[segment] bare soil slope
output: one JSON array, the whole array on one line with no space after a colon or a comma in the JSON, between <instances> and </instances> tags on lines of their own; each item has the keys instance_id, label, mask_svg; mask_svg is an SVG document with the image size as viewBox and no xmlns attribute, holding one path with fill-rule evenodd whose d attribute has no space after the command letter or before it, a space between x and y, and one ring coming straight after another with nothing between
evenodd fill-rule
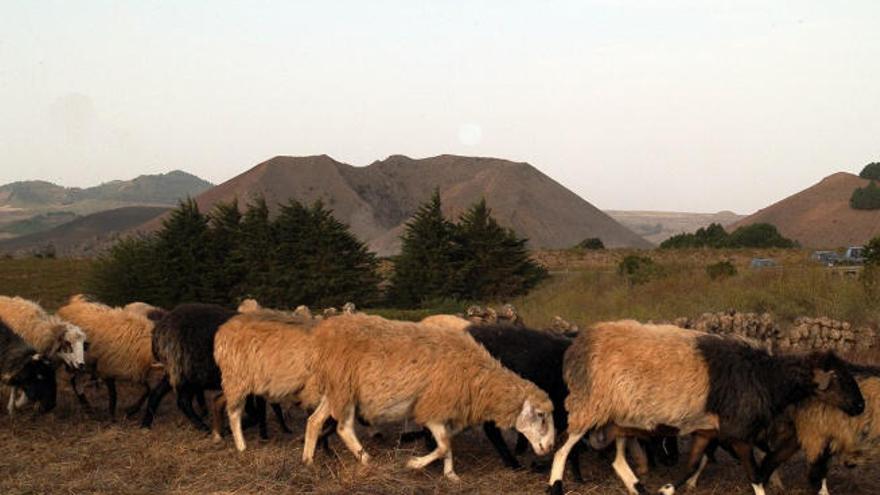
<instances>
[{"instance_id":1,"label":"bare soil slope","mask_svg":"<svg viewBox=\"0 0 880 495\"><path fill-rule=\"evenodd\" d=\"M763 209L734 224L732 228L755 223L769 223L775 225L784 236L796 240L806 247L819 248L832 248L863 244L873 237L880 234L880 211L857 210L850 208L849 201L853 191L857 188L867 185L869 181L849 173L840 172L829 176L812 186Z\"/></svg>"},{"instance_id":2,"label":"bare soil slope","mask_svg":"<svg viewBox=\"0 0 880 495\"><path fill-rule=\"evenodd\" d=\"M228 201L237 198L242 206L257 195L263 195L272 208L292 197L307 204L320 199L333 210L337 218L351 226L353 232L380 255L395 254L399 249L399 237L405 223L420 204L428 199L435 187L440 189L446 215L456 216L482 197L486 199L500 223L529 238L533 247L563 248L571 246L588 237L600 237L608 247L631 247L648 248L652 245L529 164L491 158L480 158L445 155L423 159L416 159L395 155L365 167L353 167L323 155L306 157L275 157L198 196L197 201L204 212L220 201ZM158 227L158 220L143 227L148 230Z\"/></svg>"}]
</instances>

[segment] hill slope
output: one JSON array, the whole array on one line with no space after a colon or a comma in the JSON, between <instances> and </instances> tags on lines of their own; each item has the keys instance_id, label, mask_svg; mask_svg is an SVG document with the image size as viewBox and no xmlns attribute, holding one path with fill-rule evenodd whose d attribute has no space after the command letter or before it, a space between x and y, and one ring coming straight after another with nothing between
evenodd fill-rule
<instances>
[{"instance_id":1,"label":"hill slope","mask_svg":"<svg viewBox=\"0 0 880 495\"><path fill-rule=\"evenodd\" d=\"M650 243L625 228L595 207L528 164L490 158L476 158L446 155L423 159L416 159L395 155L365 167L353 167L323 155L306 157L275 157L222 184L211 189L196 198L203 211L209 210L215 203L239 198L241 205L257 195L263 195L271 207L292 197L307 204L320 199L333 210L337 218L351 226L352 231L380 255L389 255L399 251L399 234L419 204L427 200L435 187L440 189L446 215L456 216L484 196L500 223L529 238L533 247L567 248L587 237L600 237L607 246L650 247ZM158 219L143 227L150 230L158 227Z\"/></svg>"},{"instance_id":2,"label":"hill slope","mask_svg":"<svg viewBox=\"0 0 880 495\"><path fill-rule=\"evenodd\" d=\"M195 196L212 187L211 183L186 172L177 170L164 174L142 175L130 180L116 180L87 188L68 188L44 181L21 181L0 186L0 238L7 238L46 230L82 215L128 206L170 206L186 196Z\"/></svg>"},{"instance_id":3,"label":"hill slope","mask_svg":"<svg viewBox=\"0 0 880 495\"><path fill-rule=\"evenodd\" d=\"M869 181L852 174L841 172L826 177L818 183L806 189L758 211L734 224L733 228L754 223L769 223L775 225L784 236L796 240L806 247L829 248L863 244L871 238L880 234L880 211L853 210L849 205L849 200L855 188L866 186Z\"/></svg>"},{"instance_id":4,"label":"hill slope","mask_svg":"<svg viewBox=\"0 0 880 495\"><path fill-rule=\"evenodd\" d=\"M169 211L170 207L138 206L129 206L90 214L55 227L49 230L0 241L0 253L13 253L39 251L51 244L58 255L71 256L85 256L92 255L107 246L109 241L119 234L140 225Z\"/></svg>"},{"instance_id":5,"label":"hill slope","mask_svg":"<svg viewBox=\"0 0 880 495\"><path fill-rule=\"evenodd\" d=\"M741 220L745 217L729 211L713 213L672 212L656 211L604 210L609 216L634 232L651 242L658 244L674 235L684 233L693 232L712 223L718 223L725 226Z\"/></svg>"}]
</instances>

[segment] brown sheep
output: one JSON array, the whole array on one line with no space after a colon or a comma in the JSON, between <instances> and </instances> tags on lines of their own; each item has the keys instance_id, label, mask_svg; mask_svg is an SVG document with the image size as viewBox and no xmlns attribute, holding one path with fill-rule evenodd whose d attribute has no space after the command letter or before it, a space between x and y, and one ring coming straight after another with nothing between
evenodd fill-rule
<instances>
[{"instance_id":1,"label":"brown sheep","mask_svg":"<svg viewBox=\"0 0 880 495\"><path fill-rule=\"evenodd\" d=\"M241 422L248 395L261 396L276 403L286 398L294 398L304 407L315 407L321 396L314 390L313 372L314 348L309 328L314 325L315 320L298 317L282 317L257 311L236 316L222 325L215 335L214 356L222 376L223 397L214 401L214 438L219 440L219 424L223 402L225 402L236 447L240 452L246 448Z\"/></svg>"},{"instance_id":2,"label":"brown sheep","mask_svg":"<svg viewBox=\"0 0 880 495\"><path fill-rule=\"evenodd\" d=\"M464 331L473 323L456 315L440 314L426 317L419 322L420 325L427 326L438 327L455 330Z\"/></svg>"},{"instance_id":3,"label":"brown sheep","mask_svg":"<svg viewBox=\"0 0 880 495\"><path fill-rule=\"evenodd\" d=\"M465 332L435 328L426 333L418 323L390 321L380 317L357 314L338 316L319 323L312 331L317 351L316 356L317 385L323 396L307 423L303 462L312 464L317 439L324 423L331 415L337 422L337 434L362 463L367 463L369 458L355 435L354 424L356 412L372 425L409 419L428 428L436 439L437 448L428 455L411 459L406 466L421 469L435 460L444 459L444 474L451 479L459 479L454 471L450 440L453 435L464 428L492 420L500 428L515 428L525 435L540 456L550 451L555 435L552 415L553 405L546 393L503 366Z\"/></svg>"},{"instance_id":4,"label":"brown sheep","mask_svg":"<svg viewBox=\"0 0 880 495\"><path fill-rule=\"evenodd\" d=\"M115 416L116 402L116 393L115 380L122 380L142 385L146 391L137 402L126 410L127 417L137 413L150 393L149 377L154 365L151 340L154 322L139 314L89 301L81 295L72 296L68 304L58 310L58 315L82 328L88 336L90 347L87 361L94 370L97 376L105 381L109 396L109 409L111 416ZM88 405L83 395L79 392L73 379L73 385L81 404Z\"/></svg>"}]
</instances>

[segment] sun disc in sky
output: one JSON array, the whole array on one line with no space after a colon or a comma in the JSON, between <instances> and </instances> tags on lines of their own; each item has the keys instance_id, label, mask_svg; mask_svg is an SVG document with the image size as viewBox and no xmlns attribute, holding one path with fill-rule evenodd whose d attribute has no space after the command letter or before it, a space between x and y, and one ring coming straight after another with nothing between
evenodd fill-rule
<instances>
[{"instance_id":1,"label":"sun disc in sky","mask_svg":"<svg viewBox=\"0 0 880 495\"><path fill-rule=\"evenodd\" d=\"M482 129L479 125L472 123L466 123L459 126L458 136L461 143L466 146L474 146L479 144L482 139Z\"/></svg>"}]
</instances>

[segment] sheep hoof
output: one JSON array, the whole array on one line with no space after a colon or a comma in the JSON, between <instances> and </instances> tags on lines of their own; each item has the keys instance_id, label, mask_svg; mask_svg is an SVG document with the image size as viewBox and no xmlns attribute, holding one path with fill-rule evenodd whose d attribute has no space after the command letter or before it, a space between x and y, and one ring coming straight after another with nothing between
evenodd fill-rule
<instances>
[{"instance_id":1,"label":"sheep hoof","mask_svg":"<svg viewBox=\"0 0 880 495\"><path fill-rule=\"evenodd\" d=\"M658 491L658 494L663 495L672 495L676 493L676 491L674 485L670 484L665 484L667 485L663 485Z\"/></svg>"},{"instance_id":2,"label":"sheep hoof","mask_svg":"<svg viewBox=\"0 0 880 495\"><path fill-rule=\"evenodd\" d=\"M370 455L363 451L362 451L359 456L359 460L362 465L368 465L371 459Z\"/></svg>"},{"instance_id":3,"label":"sheep hoof","mask_svg":"<svg viewBox=\"0 0 880 495\"><path fill-rule=\"evenodd\" d=\"M548 487L548 491L549 495L564 495L562 481L558 480Z\"/></svg>"},{"instance_id":4,"label":"sheep hoof","mask_svg":"<svg viewBox=\"0 0 880 495\"><path fill-rule=\"evenodd\" d=\"M457 483L461 481L460 477L453 471L449 471L451 472L444 473L446 478L451 481Z\"/></svg>"},{"instance_id":5,"label":"sheep hoof","mask_svg":"<svg viewBox=\"0 0 880 495\"><path fill-rule=\"evenodd\" d=\"M218 432L214 432L212 435L212 441L214 444L218 444L222 441L222 437L221 436Z\"/></svg>"}]
</instances>

